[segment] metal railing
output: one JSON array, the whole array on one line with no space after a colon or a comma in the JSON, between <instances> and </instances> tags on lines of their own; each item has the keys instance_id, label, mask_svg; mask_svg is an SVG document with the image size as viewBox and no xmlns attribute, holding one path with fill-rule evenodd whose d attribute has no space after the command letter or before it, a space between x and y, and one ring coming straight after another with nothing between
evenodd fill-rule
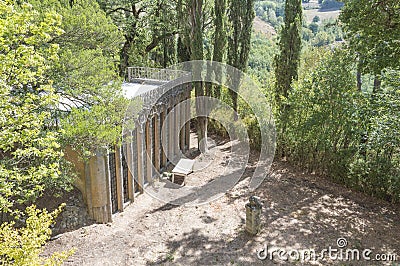
<instances>
[{"instance_id":1,"label":"metal railing","mask_svg":"<svg viewBox=\"0 0 400 266\"><path fill-rule=\"evenodd\" d=\"M190 73L185 71L179 70L167 69L163 69L144 67L128 67L127 70L127 81L130 82L136 79L154 80L157 81L171 81L185 76L190 75Z\"/></svg>"}]
</instances>

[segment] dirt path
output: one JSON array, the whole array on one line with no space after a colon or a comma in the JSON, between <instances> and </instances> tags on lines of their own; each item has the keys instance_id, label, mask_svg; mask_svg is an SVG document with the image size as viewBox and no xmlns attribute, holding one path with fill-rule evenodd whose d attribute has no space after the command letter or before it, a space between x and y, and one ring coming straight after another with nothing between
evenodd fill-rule
<instances>
[{"instance_id":1,"label":"dirt path","mask_svg":"<svg viewBox=\"0 0 400 266\"><path fill-rule=\"evenodd\" d=\"M397 262L359 261L343 261L330 259L325 252L325 259L305 263L316 265L400 265L400 205L395 206L351 191L316 176L302 173L292 168L284 162L275 162L272 171L255 193L261 198L264 206L262 213L262 231L254 237L247 234L244 229L245 217L245 205L250 195L246 187L252 168L250 164L243 178L233 189L217 200L197 207L187 207L164 204L147 194L140 195L124 212L116 215L112 224L106 225L95 224L64 234L59 238L48 243L45 248L45 254L72 248L76 248L75 254L67 260L66 265L271 265L279 264L298 265L303 264L302 260L295 257L308 249L314 249L319 257L321 251L330 247L338 249L337 238L346 238L347 246L338 250L345 253L350 249L360 251L360 258L364 249L371 249L371 253L365 255L374 259L377 253L390 254L398 254ZM225 144L218 147L207 175L196 173L189 177L188 183L198 184L211 179L217 174L230 154ZM257 252L265 247L279 247L292 255L290 262L283 262L275 252L272 261L268 259L263 261L257 258ZM285 258L289 255L281 254Z\"/></svg>"}]
</instances>

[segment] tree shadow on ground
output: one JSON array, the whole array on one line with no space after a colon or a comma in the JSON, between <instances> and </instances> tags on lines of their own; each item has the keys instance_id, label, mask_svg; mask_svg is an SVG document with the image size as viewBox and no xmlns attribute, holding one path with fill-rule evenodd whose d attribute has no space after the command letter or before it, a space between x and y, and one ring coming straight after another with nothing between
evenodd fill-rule
<instances>
[{"instance_id":1,"label":"tree shadow on ground","mask_svg":"<svg viewBox=\"0 0 400 266\"><path fill-rule=\"evenodd\" d=\"M261 198L263 203L261 232L256 236L249 235L244 229L245 219L244 205L247 200L248 193L244 187L240 187L228 193L226 203L230 205L242 206L241 224L234 229L235 234L224 234L224 228L220 228L221 232L211 236L206 229L193 228L189 231L168 240L166 244L167 249L166 253L159 256L155 262L148 262L147 265L171 264L176 265L249 265L304 264L299 261L281 261L275 256L273 261L269 260L262 261L257 258L257 251L261 249L267 245L271 247L280 247L289 251L294 249L301 250L311 249L316 251L316 261L306 261L305 264L322 265L343 265L343 261L330 259L326 254L322 260L321 250L331 247L340 250L337 244L338 238L345 238L348 244L342 249L357 249L361 252L365 249L371 249L374 254L380 253L391 254L400 252L400 209L398 205L393 205L352 191L318 177L299 172L284 163L276 163L273 172L254 193ZM350 261L350 265L366 265L366 260ZM216 220L211 217L202 222L215 226Z\"/></svg>"}]
</instances>

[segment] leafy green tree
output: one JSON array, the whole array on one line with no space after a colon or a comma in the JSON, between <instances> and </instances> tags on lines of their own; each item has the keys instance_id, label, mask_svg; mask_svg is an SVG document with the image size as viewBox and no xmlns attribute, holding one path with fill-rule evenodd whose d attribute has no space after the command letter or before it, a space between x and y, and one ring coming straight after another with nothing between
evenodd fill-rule
<instances>
[{"instance_id":1,"label":"leafy green tree","mask_svg":"<svg viewBox=\"0 0 400 266\"><path fill-rule=\"evenodd\" d=\"M250 51L248 65L248 73L256 77L262 86L267 86L268 77L271 76L271 72L273 72L273 61L274 55L277 51L275 42L267 37L261 34L255 34L252 38L251 50Z\"/></svg>"},{"instance_id":2,"label":"leafy green tree","mask_svg":"<svg viewBox=\"0 0 400 266\"><path fill-rule=\"evenodd\" d=\"M182 3L182 0L174 1L167 1L159 0L155 1L147 0L97 0L101 7L119 28L124 36L123 46L120 50L120 76L125 77L126 67L131 65L162 66L164 67L175 62L177 56L175 46L177 45L175 40L176 36L179 32L179 7Z\"/></svg>"},{"instance_id":3,"label":"leafy green tree","mask_svg":"<svg viewBox=\"0 0 400 266\"><path fill-rule=\"evenodd\" d=\"M399 5L398 1L394 0L381 1L375 0L362 0L358 1L352 0L345 0L339 19L343 22L346 33L346 38L349 42L349 47L358 55L359 65L359 69L363 74L368 73L376 76L375 85L375 90L379 89L379 77L383 69L387 68L400 69L400 46L397 44L400 37L399 25L400 21Z\"/></svg>"},{"instance_id":4,"label":"leafy green tree","mask_svg":"<svg viewBox=\"0 0 400 266\"><path fill-rule=\"evenodd\" d=\"M276 27L278 23L276 15L274 10L272 9L268 9L267 13L268 15L268 20L271 24L272 26Z\"/></svg>"},{"instance_id":5,"label":"leafy green tree","mask_svg":"<svg viewBox=\"0 0 400 266\"><path fill-rule=\"evenodd\" d=\"M305 42L311 41L314 36L313 32L308 28L303 27L302 30L302 40L307 41Z\"/></svg>"},{"instance_id":6,"label":"leafy green tree","mask_svg":"<svg viewBox=\"0 0 400 266\"><path fill-rule=\"evenodd\" d=\"M137 0L133 1L123 0L111 0L113 1L97 0L101 7L106 13L122 31L124 38L122 49L120 51L120 74L122 77L125 76L125 71L127 67L131 64L132 58L132 51L136 49L136 46L143 47L141 44L141 40L137 38L141 29L143 29L141 23L141 17L145 11L145 5L141 4L146 1Z\"/></svg>"},{"instance_id":7,"label":"leafy green tree","mask_svg":"<svg viewBox=\"0 0 400 266\"><path fill-rule=\"evenodd\" d=\"M190 60L190 52L191 54L190 45L190 41L191 43L190 36L190 27L188 24L188 19L187 15L189 14L187 1L183 0L178 0L177 3L177 20L179 25L179 31L177 42L177 56L178 62L185 62Z\"/></svg>"},{"instance_id":8,"label":"leafy green tree","mask_svg":"<svg viewBox=\"0 0 400 266\"><path fill-rule=\"evenodd\" d=\"M317 23L318 22L320 21L320 17L316 15L316 17L315 15L312 21L313 22Z\"/></svg>"},{"instance_id":9,"label":"leafy green tree","mask_svg":"<svg viewBox=\"0 0 400 266\"><path fill-rule=\"evenodd\" d=\"M359 104L359 98L352 72L354 65L349 55L345 51L338 49L333 52L325 48L319 49L314 48L305 55L299 80L293 84L293 88L289 95L289 103L291 107L288 113L288 119L292 122L287 125L285 138L286 150L285 155L291 160L299 164L306 169L328 175L340 182L345 182L347 173L344 169L357 149L359 132L356 132L355 124L352 115L356 112L353 108Z\"/></svg>"},{"instance_id":10,"label":"leafy green tree","mask_svg":"<svg viewBox=\"0 0 400 266\"><path fill-rule=\"evenodd\" d=\"M61 165L60 159L63 155L60 148L58 132L54 130L54 122L51 116L51 111L56 107L57 99L52 83L45 74L57 59L58 45L49 42L54 38L62 34L60 15L52 11L47 11L42 14L33 9L31 5L25 3L19 6L12 2L0 1L0 60L1 64L0 77L0 126L2 133L0 137L0 211L9 212L19 204L34 200L46 188L58 187L62 189L69 186L70 181L66 180L64 174L60 171Z\"/></svg>"},{"instance_id":11,"label":"leafy green tree","mask_svg":"<svg viewBox=\"0 0 400 266\"><path fill-rule=\"evenodd\" d=\"M45 258L39 255L43 252L43 245L50 239L51 233L49 227L53 224L56 217L61 211L61 207L49 214L46 210L38 211L34 205L33 205L26 209L27 217L24 227L16 227L14 222L8 223L3 223L0 227L0 263L3 265L29 265L36 266L45 265L47 266L62 265L65 260L74 253L74 250L66 251L52 254L49 258Z\"/></svg>"},{"instance_id":12,"label":"leafy green tree","mask_svg":"<svg viewBox=\"0 0 400 266\"><path fill-rule=\"evenodd\" d=\"M193 60L204 60L203 33L203 25L204 21L203 12L204 4L203 0L188 0L187 7L189 11L189 19L191 28L190 35L186 37L187 40L191 39L190 46L190 52L191 50L190 59ZM202 151L207 151L207 146L206 142L207 138L207 128L208 120L206 117L199 115L197 118L198 147ZM198 114L202 114L205 107L204 102L198 98L205 95L204 83L200 82L195 82L194 85L195 89L196 103L196 110ZM192 70L195 73L193 74L198 75L197 71L203 71L198 67Z\"/></svg>"},{"instance_id":13,"label":"leafy green tree","mask_svg":"<svg viewBox=\"0 0 400 266\"><path fill-rule=\"evenodd\" d=\"M146 6L146 15L142 18L149 27L149 33L144 33L143 36L149 35L151 36L146 43L145 52L155 64L157 66L161 66L165 68L170 65L175 64L177 59L176 50L176 37L179 32L179 26L177 18L177 5L176 1L169 1L160 0L153 2L149 2ZM140 38L142 38L141 34Z\"/></svg>"},{"instance_id":14,"label":"leafy green tree","mask_svg":"<svg viewBox=\"0 0 400 266\"><path fill-rule=\"evenodd\" d=\"M61 170L62 153L58 141L59 134L54 128L54 122L51 116L51 110L57 106L57 99L51 82L46 75L50 65L55 63L57 59L58 45L49 42L54 38L62 34L60 15L53 11L39 12L26 3L18 5L13 1L0 1L0 128L2 132L0 136L0 212L11 213L16 218L20 218L25 215L16 208L36 199L47 188L58 187L62 189L69 185L71 180L64 179ZM15 222L0 224L0 265L61 265L64 259L72 253L66 252L54 254L48 259L41 258L42 247L49 238L51 233L49 228L60 209L50 214L45 211L36 210L35 205L24 209L27 216L23 227L16 227Z\"/></svg>"},{"instance_id":15,"label":"leafy green tree","mask_svg":"<svg viewBox=\"0 0 400 266\"><path fill-rule=\"evenodd\" d=\"M393 0L385 1L358 1L346 0L341 12L340 19L343 24L349 48L355 55L357 61L356 76L358 90L369 91L366 86L362 86L362 77L366 74L374 76L373 95L366 94L368 102L359 108L364 115L362 124L364 131L362 135L363 141L360 145L360 150L353 159L349 167L350 171L350 178L354 187L377 196L394 201L399 201L399 193L397 193L399 184L399 174L398 170L399 160L399 152L394 147L398 145L397 130L398 132L398 94L392 89L398 86L398 82L392 82L398 79L400 52L398 42L400 35L398 28L400 22L399 3Z\"/></svg>"},{"instance_id":16,"label":"leafy green tree","mask_svg":"<svg viewBox=\"0 0 400 266\"><path fill-rule=\"evenodd\" d=\"M358 90L354 76L356 64L351 53L347 50L338 47L333 50L325 48L313 49L305 52L303 58L298 81L293 83L293 88L289 95L289 103L291 107L288 114L288 118L291 122L287 127L285 138L286 154L288 160L310 171L325 175L340 183L378 197L395 202L400 201L400 152L398 148L400 144L398 119L399 109L399 71L385 70L382 76L382 93L369 93Z\"/></svg>"},{"instance_id":17,"label":"leafy green tree","mask_svg":"<svg viewBox=\"0 0 400 266\"><path fill-rule=\"evenodd\" d=\"M297 0L287 0L285 6L285 14L284 25L280 34L279 45L279 52L275 58L276 93L277 103L281 103L281 98L287 98L289 92L291 88L292 81L297 79L301 48L301 36L302 14L302 10L301 1Z\"/></svg>"},{"instance_id":18,"label":"leafy green tree","mask_svg":"<svg viewBox=\"0 0 400 266\"><path fill-rule=\"evenodd\" d=\"M334 37L335 36L331 35L325 31L321 31L317 33L313 39L312 42L313 45L318 47L330 44L331 43L334 41Z\"/></svg>"},{"instance_id":19,"label":"leafy green tree","mask_svg":"<svg viewBox=\"0 0 400 266\"><path fill-rule=\"evenodd\" d=\"M314 34L316 34L318 32L319 28L319 24L315 22L311 22L313 23L310 23L308 27L313 33Z\"/></svg>"},{"instance_id":20,"label":"leafy green tree","mask_svg":"<svg viewBox=\"0 0 400 266\"><path fill-rule=\"evenodd\" d=\"M63 144L71 146L85 157L90 156L94 149L114 143L118 140L122 131L122 124L127 103L122 94L117 66L119 59L120 45L123 39L117 28L95 0L77 0L72 3L66 0L47 0L43 1L29 0L33 5L43 12L50 10L57 11L62 17L62 25L63 33L51 39L51 43L59 44L59 53L60 60L49 69L48 74L52 79L55 92L60 98L60 103L55 115L62 129Z\"/></svg>"},{"instance_id":21,"label":"leafy green tree","mask_svg":"<svg viewBox=\"0 0 400 266\"><path fill-rule=\"evenodd\" d=\"M321 9L338 9L342 7L343 5L344 4L340 2L335 0L323 0L322 2Z\"/></svg>"}]
</instances>

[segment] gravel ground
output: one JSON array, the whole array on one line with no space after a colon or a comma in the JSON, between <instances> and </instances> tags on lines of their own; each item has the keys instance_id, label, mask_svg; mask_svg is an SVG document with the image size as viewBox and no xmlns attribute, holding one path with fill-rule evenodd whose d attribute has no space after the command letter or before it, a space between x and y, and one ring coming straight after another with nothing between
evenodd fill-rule
<instances>
[{"instance_id":1,"label":"gravel ground","mask_svg":"<svg viewBox=\"0 0 400 266\"><path fill-rule=\"evenodd\" d=\"M164 203L145 193L141 195L121 213L115 215L113 224L94 224L62 235L45 246L43 256L53 252L76 248L75 254L66 261L64 265L274 265L278 264L295 265L400 265L400 206L381 201L347 189L318 176L301 172L281 160L273 163L271 172L259 188L251 194L247 187L258 154L251 154L249 164L243 177L237 185L218 199L195 207L178 206ZM206 169L189 175L186 181L186 186L196 186L205 184L218 176L230 158L229 143L221 143L215 147ZM263 202L261 231L258 235L252 236L245 232L245 205L251 195L258 195ZM371 249L370 260L341 260L349 250L359 250L361 258L364 249ZM270 252L275 248L280 248L282 259L291 255L289 261L280 260L276 251L271 258L260 260L256 255L266 246ZM377 254L397 255L397 262L372 261ZM301 260L301 253L314 248L318 260ZM324 259L321 259L321 251L332 247L332 258L325 252ZM344 239L347 245L339 250L337 241L339 237Z\"/></svg>"}]
</instances>

